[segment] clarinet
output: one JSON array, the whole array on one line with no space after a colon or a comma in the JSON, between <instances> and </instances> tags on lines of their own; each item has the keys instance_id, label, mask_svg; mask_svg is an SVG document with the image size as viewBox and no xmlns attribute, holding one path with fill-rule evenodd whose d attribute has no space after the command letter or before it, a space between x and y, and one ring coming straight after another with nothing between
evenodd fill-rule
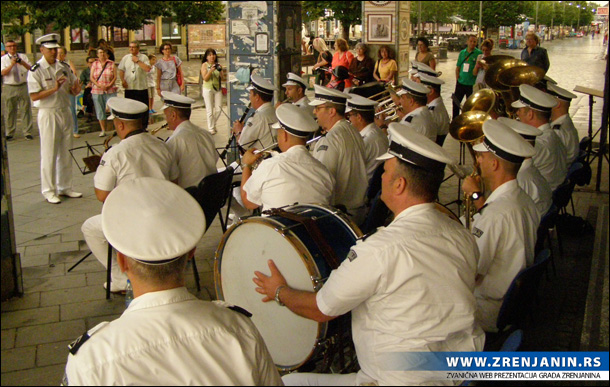
<instances>
[{"instance_id":1,"label":"clarinet","mask_svg":"<svg viewBox=\"0 0 610 387\"><path fill-rule=\"evenodd\" d=\"M220 158L223 159L225 158L228 151L234 141L240 152L240 154L244 154L246 152L244 148L236 142L236 135L232 130L232 134L229 139L224 149L220 154ZM251 103L249 103L239 120L240 123L243 124L248 114L251 109Z\"/></svg>"}]
</instances>

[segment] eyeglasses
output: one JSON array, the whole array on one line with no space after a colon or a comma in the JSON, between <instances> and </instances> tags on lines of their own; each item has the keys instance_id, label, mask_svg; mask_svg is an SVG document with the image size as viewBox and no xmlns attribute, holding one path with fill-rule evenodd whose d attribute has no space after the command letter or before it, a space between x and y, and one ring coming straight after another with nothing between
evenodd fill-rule
<instances>
[{"instance_id":1,"label":"eyeglasses","mask_svg":"<svg viewBox=\"0 0 610 387\"><path fill-rule=\"evenodd\" d=\"M321 109L325 109L330 107L328 106L323 105L319 105L314 107L314 112L319 110Z\"/></svg>"}]
</instances>

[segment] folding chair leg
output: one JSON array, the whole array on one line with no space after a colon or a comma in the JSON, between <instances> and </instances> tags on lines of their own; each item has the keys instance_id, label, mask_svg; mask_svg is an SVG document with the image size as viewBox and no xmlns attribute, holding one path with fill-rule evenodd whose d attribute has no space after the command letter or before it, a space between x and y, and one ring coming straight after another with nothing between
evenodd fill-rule
<instances>
[{"instance_id":1,"label":"folding chair leg","mask_svg":"<svg viewBox=\"0 0 610 387\"><path fill-rule=\"evenodd\" d=\"M574 198L570 197L570 200L572 208L572 215L576 216L575 213L575 209L573 199Z\"/></svg>"},{"instance_id":2,"label":"folding chair leg","mask_svg":"<svg viewBox=\"0 0 610 387\"><path fill-rule=\"evenodd\" d=\"M198 271L195 259L195 257L193 257L191 261L194 274L194 276L198 292L201 291L199 274Z\"/></svg>"},{"instance_id":3,"label":"folding chair leg","mask_svg":"<svg viewBox=\"0 0 610 387\"><path fill-rule=\"evenodd\" d=\"M559 231L556 227L555 229L556 233L559 247L561 257L563 258L564 254L563 250L563 246L561 236Z\"/></svg>"},{"instance_id":4,"label":"folding chair leg","mask_svg":"<svg viewBox=\"0 0 610 387\"><path fill-rule=\"evenodd\" d=\"M107 283L106 290L106 299L110 299L111 281L112 261L112 253L113 247L109 244L108 244L107 265L107 278L106 285Z\"/></svg>"},{"instance_id":5,"label":"folding chair leg","mask_svg":"<svg viewBox=\"0 0 610 387\"><path fill-rule=\"evenodd\" d=\"M549 243L550 257L550 261L553 269L553 273L556 278L557 276L556 267L554 259L553 249L551 235L550 231L547 228L547 236ZM549 280L548 269L547 270L547 280Z\"/></svg>"},{"instance_id":6,"label":"folding chair leg","mask_svg":"<svg viewBox=\"0 0 610 387\"><path fill-rule=\"evenodd\" d=\"M83 257L80 260L67 270L67 272L70 272L77 266L81 263L88 257L93 253L91 251L88 253Z\"/></svg>"}]
</instances>

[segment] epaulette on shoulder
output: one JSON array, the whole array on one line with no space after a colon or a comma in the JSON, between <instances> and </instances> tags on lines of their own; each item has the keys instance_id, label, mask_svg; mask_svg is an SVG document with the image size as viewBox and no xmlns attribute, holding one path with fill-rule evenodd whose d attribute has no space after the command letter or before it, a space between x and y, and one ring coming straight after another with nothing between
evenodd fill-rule
<instances>
[{"instance_id":1,"label":"epaulette on shoulder","mask_svg":"<svg viewBox=\"0 0 610 387\"><path fill-rule=\"evenodd\" d=\"M239 313L249 318L252 317L252 314L243 308L240 307L226 302L224 301L216 300L212 302L218 306L226 308Z\"/></svg>"},{"instance_id":2,"label":"epaulette on shoulder","mask_svg":"<svg viewBox=\"0 0 610 387\"><path fill-rule=\"evenodd\" d=\"M84 343L90 339L90 337L105 327L110 323L108 322L102 322L93 328L87 331L82 335L68 345L69 351L72 355L76 355L78 351Z\"/></svg>"},{"instance_id":3,"label":"epaulette on shoulder","mask_svg":"<svg viewBox=\"0 0 610 387\"><path fill-rule=\"evenodd\" d=\"M32 66L31 65L30 71L33 72L34 72L41 66L37 63L35 64Z\"/></svg>"}]
</instances>

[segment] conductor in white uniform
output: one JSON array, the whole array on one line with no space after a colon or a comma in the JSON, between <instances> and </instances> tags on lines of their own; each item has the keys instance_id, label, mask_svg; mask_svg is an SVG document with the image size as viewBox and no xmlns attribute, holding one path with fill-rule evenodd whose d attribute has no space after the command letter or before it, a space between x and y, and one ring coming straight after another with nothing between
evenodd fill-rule
<instances>
[{"instance_id":1,"label":"conductor in white uniform","mask_svg":"<svg viewBox=\"0 0 610 387\"><path fill-rule=\"evenodd\" d=\"M464 192L472 197L479 213L474 215L471 232L476 238L480 254L477 271L477 284L475 291L477 302L477 319L484 330L488 332L497 332L496 322L502 302L511 282L521 270L533 264L536 238L540 217L533 201L518 185L516 178L519 169L525 158L534 156L534 148L509 127L495 120L488 120L483 123L484 141L474 146L481 172L481 177L487 191L491 193L487 200L474 198L481 197L480 179L472 177L465 178L462 187Z\"/></svg>"},{"instance_id":2,"label":"conductor in white uniform","mask_svg":"<svg viewBox=\"0 0 610 387\"><path fill-rule=\"evenodd\" d=\"M56 204L61 202L59 196L66 196L72 198L81 198L83 194L72 190L72 163L69 150L72 144L72 115L70 111L70 95L79 95L81 88L80 83L67 64L57 61L57 51L59 38L59 34L48 34L36 40L36 43L41 45L40 50L43 56L28 72L28 91L32 101L39 101L38 119L37 120L40 132L41 172L41 182L42 194L49 203Z\"/></svg>"},{"instance_id":3,"label":"conductor in white uniform","mask_svg":"<svg viewBox=\"0 0 610 387\"><path fill-rule=\"evenodd\" d=\"M246 149L255 148L266 148L276 143L276 138L270 126L278 121L277 120L272 102L275 89L275 85L258 75L255 74L251 76L251 84L248 88L251 107L255 109L255 113L243 124L238 121L234 122L232 130L238 137L239 144Z\"/></svg>"},{"instance_id":4,"label":"conductor in white uniform","mask_svg":"<svg viewBox=\"0 0 610 387\"><path fill-rule=\"evenodd\" d=\"M241 192L242 200L246 208L252 210L262 206L262 211L274 208L283 207L297 203L304 204L320 204L329 205L332 199L334 183L334 179L326 167L319 161L312 156L306 147L306 141L318 128L318 123L305 111L296 105L284 104L275 111L279 121L272 127L277 130L278 146L282 152L276 156L263 160L255 171L252 166L264 155L255 153L252 149L246 152L242 157L242 169Z\"/></svg>"},{"instance_id":5,"label":"conductor in white uniform","mask_svg":"<svg viewBox=\"0 0 610 387\"><path fill-rule=\"evenodd\" d=\"M368 184L366 171L364 143L360 134L345 118L346 102L352 96L336 90L327 88L319 85L315 85L315 99L310 103L313 107L318 123L326 133L326 136L318 140L313 151L313 156L325 165L335 180L334 197L333 205L343 205L356 224L361 224L365 216L365 197Z\"/></svg>"},{"instance_id":6,"label":"conductor in white uniform","mask_svg":"<svg viewBox=\"0 0 610 387\"><path fill-rule=\"evenodd\" d=\"M166 143L180 171L177 184L184 188L198 185L201 180L207 176L217 172L216 164L219 156L215 148L214 138L211 133L197 126L190 121L192 104L196 101L191 98L167 91L162 91L164 105L163 110L168 126L173 133Z\"/></svg>"},{"instance_id":7,"label":"conductor in white uniform","mask_svg":"<svg viewBox=\"0 0 610 387\"><path fill-rule=\"evenodd\" d=\"M279 374L260 334L243 309L197 299L185 288L185 270L188 260L193 259L195 248L204 233L205 221L201 207L186 191L171 182L153 178L137 178L119 186L108 196L101 215L104 234L116 249L120 268L128 276L133 288L134 299L118 320L100 323L71 344L63 384L70 385L282 385Z\"/></svg>"},{"instance_id":8,"label":"conductor in white uniform","mask_svg":"<svg viewBox=\"0 0 610 387\"><path fill-rule=\"evenodd\" d=\"M102 157L94 178L94 186L97 199L103 203L113 189L125 182L140 177L152 177L176 182L179 175L178 167L171 153L165 143L149 134L144 127L144 122L148 120L148 106L136 100L115 97L108 100L107 104L112 114L108 119L114 119L114 124L118 135L122 140L119 144L112 146ZM86 220L81 227L85 240L91 251L105 268L107 264L107 254L108 244L102 231L102 215L96 215ZM123 292L126 287L127 276L121 272L116 262L116 256L113 256L111 272L111 292Z\"/></svg>"},{"instance_id":9,"label":"conductor in white uniform","mask_svg":"<svg viewBox=\"0 0 610 387\"><path fill-rule=\"evenodd\" d=\"M339 268L333 271L321 289L316 293L294 289L286 281L273 262L269 260L269 272L255 272L256 291L266 296L262 302L275 301L301 316L323 323L351 311L353 340L361 370L355 374L337 375L294 373L283 378L286 385L389 385L444 384L452 381L440 380L445 376L388 368L388 364L405 354L413 352L454 351L480 351L483 347L484 335L475 322L476 303L473 294L478 253L474 237L461 225L435 209L434 202L443 178L446 163L455 163L454 159L438 145L414 131L396 131L394 122L389 128L391 141L388 153L381 158L385 160L381 198L396 217L389 226L379 228L375 234L357 242Z\"/></svg>"}]
</instances>

